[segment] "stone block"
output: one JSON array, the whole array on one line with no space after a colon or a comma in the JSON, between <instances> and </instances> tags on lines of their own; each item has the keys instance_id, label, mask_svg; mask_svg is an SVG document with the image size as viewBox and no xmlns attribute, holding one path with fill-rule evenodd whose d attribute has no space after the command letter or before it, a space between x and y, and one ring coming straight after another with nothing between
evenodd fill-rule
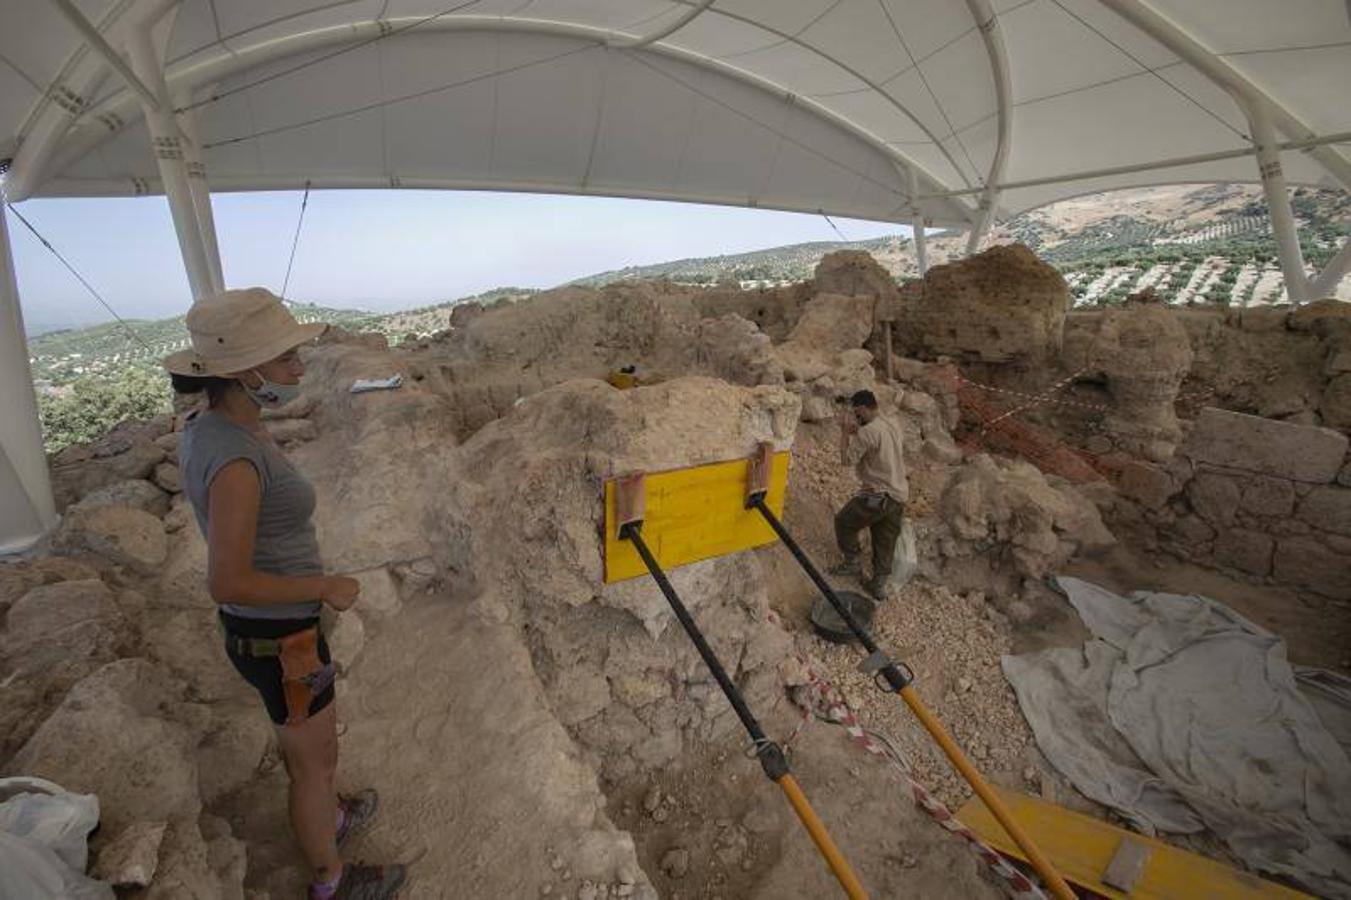
<instances>
[{"instance_id":1,"label":"stone block","mask_svg":"<svg viewBox=\"0 0 1351 900\"><path fill-rule=\"evenodd\" d=\"M1123 465L1117 479L1117 488L1123 495L1149 510L1160 510L1177 490L1176 484L1168 471L1158 465L1132 460Z\"/></svg>"},{"instance_id":2,"label":"stone block","mask_svg":"<svg viewBox=\"0 0 1351 900\"><path fill-rule=\"evenodd\" d=\"M1191 545L1200 544L1210 541L1215 537L1216 531L1195 515L1186 515L1178 518L1174 524L1172 530L1183 543Z\"/></svg>"},{"instance_id":3,"label":"stone block","mask_svg":"<svg viewBox=\"0 0 1351 900\"><path fill-rule=\"evenodd\" d=\"M1351 489L1330 485L1317 488L1304 497L1299 506L1298 518L1308 524L1321 530L1343 535L1351 535ZM1351 578L1351 560L1348 560L1348 577Z\"/></svg>"},{"instance_id":4,"label":"stone block","mask_svg":"<svg viewBox=\"0 0 1351 900\"><path fill-rule=\"evenodd\" d=\"M1207 522L1217 528L1231 525L1234 521L1241 498L1240 490L1237 482L1232 478L1213 472L1200 472L1187 486L1187 496L1194 510Z\"/></svg>"},{"instance_id":5,"label":"stone block","mask_svg":"<svg viewBox=\"0 0 1351 900\"><path fill-rule=\"evenodd\" d=\"M1301 586L1333 598L1351 600L1351 559L1312 536L1283 538L1278 541L1273 561L1273 573L1281 581Z\"/></svg>"},{"instance_id":6,"label":"stone block","mask_svg":"<svg viewBox=\"0 0 1351 900\"><path fill-rule=\"evenodd\" d=\"M1242 495L1242 510L1252 514L1262 516L1287 516L1294 510L1295 494L1293 485L1289 480L1267 476L1253 476L1243 480Z\"/></svg>"},{"instance_id":7,"label":"stone block","mask_svg":"<svg viewBox=\"0 0 1351 900\"><path fill-rule=\"evenodd\" d=\"M1269 536L1259 532L1240 529L1228 529L1219 534L1215 541L1214 548L1215 561L1221 565L1264 577L1271 571L1273 552L1276 542Z\"/></svg>"},{"instance_id":8,"label":"stone block","mask_svg":"<svg viewBox=\"0 0 1351 900\"><path fill-rule=\"evenodd\" d=\"M167 559L168 547L162 521L143 510L127 507L107 506L88 510L71 510L54 539L59 549L86 550L97 554L116 564L126 566L143 575L153 575Z\"/></svg>"},{"instance_id":9,"label":"stone block","mask_svg":"<svg viewBox=\"0 0 1351 900\"><path fill-rule=\"evenodd\" d=\"M1348 436L1330 429L1299 425L1207 407L1201 412L1178 452L1196 462L1238 469L1316 484L1327 484L1337 476L1348 448Z\"/></svg>"},{"instance_id":10,"label":"stone block","mask_svg":"<svg viewBox=\"0 0 1351 900\"><path fill-rule=\"evenodd\" d=\"M130 824L101 850L94 865L92 874L98 879L119 887L145 887L152 883L158 862L159 851L167 826L166 822L142 822Z\"/></svg>"},{"instance_id":11,"label":"stone block","mask_svg":"<svg viewBox=\"0 0 1351 900\"><path fill-rule=\"evenodd\" d=\"M1339 429L1351 429L1351 373L1337 375L1331 379L1326 388L1319 403L1319 411L1325 425Z\"/></svg>"},{"instance_id":12,"label":"stone block","mask_svg":"<svg viewBox=\"0 0 1351 900\"><path fill-rule=\"evenodd\" d=\"M157 465L152 476L154 483L170 494L180 493L182 489L180 469L177 465L166 462Z\"/></svg>"},{"instance_id":13,"label":"stone block","mask_svg":"<svg viewBox=\"0 0 1351 900\"><path fill-rule=\"evenodd\" d=\"M104 486L88 494L70 508L69 512L109 506L121 506L139 509L161 518L167 513L170 503L170 496L150 481L142 479L127 479Z\"/></svg>"}]
</instances>

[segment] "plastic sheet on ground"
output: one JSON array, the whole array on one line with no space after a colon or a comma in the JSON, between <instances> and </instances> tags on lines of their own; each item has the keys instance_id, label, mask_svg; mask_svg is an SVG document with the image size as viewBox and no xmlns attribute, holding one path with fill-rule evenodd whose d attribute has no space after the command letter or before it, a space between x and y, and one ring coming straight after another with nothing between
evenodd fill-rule
<instances>
[{"instance_id":1,"label":"plastic sheet on ground","mask_svg":"<svg viewBox=\"0 0 1351 900\"><path fill-rule=\"evenodd\" d=\"M13 777L0 780L0 900L113 900L114 894L110 886L86 877L84 871L87 860L87 835L98 825L99 809L96 796L70 793L51 782L36 778Z\"/></svg>"},{"instance_id":2,"label":"plastic sheet on ground","mask_svg":"<svg viewBox=\"0 0 1351 900\"><path fill-rule=\"evenodd\" d=\"M1116 810L1144 833L1214 831L1253 869L1289 877L1323 896L1351 898L1351 764L1343 744L1351 718L1351 682L1333 673L1301 669L1297 675L1287 660L1285 642L1221 604L1203 597L1137 591L1126 598L1077 579L1059 578L1057 583L1094 636L1081 648L1056 648L1002 659L1004 675L1013 686L1042 753L1086 796Z\"/></svg>"}]
</instances>

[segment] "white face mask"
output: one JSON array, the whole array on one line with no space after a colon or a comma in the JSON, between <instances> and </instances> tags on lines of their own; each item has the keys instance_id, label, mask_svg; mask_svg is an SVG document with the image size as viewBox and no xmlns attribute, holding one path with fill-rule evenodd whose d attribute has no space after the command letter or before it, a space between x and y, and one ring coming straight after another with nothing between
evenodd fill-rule
<instances>
[{"instance_id":1,"label":"white face mask","mask_svg":"<svg viewBox=\"0 0 1351 900\"><path fill-rule=\"evenodd\" d=\"M273 408L283 406L300 396L301 390L299 384L285 384L269 381L256 370L250 370L262 380L259 387L250 387L241 381L241 384L248 395L261 406Z\"/></svg>"}]
</instances>

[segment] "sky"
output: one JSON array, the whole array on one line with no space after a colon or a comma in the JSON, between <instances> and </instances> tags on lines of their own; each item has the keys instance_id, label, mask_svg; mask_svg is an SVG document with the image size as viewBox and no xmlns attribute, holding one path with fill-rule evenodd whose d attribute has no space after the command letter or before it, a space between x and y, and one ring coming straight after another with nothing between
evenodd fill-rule
<instances>
[{"instance_id":1,"label":"sky","mask_svg":"<svg viewBox=\"0 0 1351 900\"><path fill-rule=\"evenodd\" d=\"M392 311L468 296L499 286L546 288L600 271L690 257L721 255L796 243L840 239L834 228L820 215L642 200L485 192L338 190L311 192L287 297L324 305ZM166 200L162 197L30 200L16 206L122 317L161 318L184 312L191 300ZM213 206L227 287L265 286L280 292L300 210L301 192L215 194ZM11 213L7 216L26 325L79 327L109 319L108 314ZM910 232L896 224L832 219L847 240L859 240Z\"/></svg>"}]
</instances>

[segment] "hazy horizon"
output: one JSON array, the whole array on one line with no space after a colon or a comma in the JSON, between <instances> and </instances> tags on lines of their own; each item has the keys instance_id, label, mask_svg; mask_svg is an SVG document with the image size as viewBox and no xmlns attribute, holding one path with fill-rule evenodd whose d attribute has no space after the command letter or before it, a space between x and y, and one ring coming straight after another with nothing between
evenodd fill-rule
<instances>
[{"instance_id":1,"label":"hazy horizon","mask_svg":"<svg viewBox=\"0 0 1351 900\"><path fill-rule=\"evenodd\" d=\"M728 255L805 242L868 239L910 233L908 226L833 218L839 233L820 215L648 200L486 192L335 190L311 192L288 292L289 299L338 308L356 308L382 313L441 303L504 286L546 289L600 272L689 258ZM169 318L185 311L191 299L164 197L30 200L16 206L124 318ZM300 210L301 192L214 194L213 207L227 285L281 288ZM8 219L26 331L89 327L112 319L14 215Z\"/></svg>"}]
</instances>

